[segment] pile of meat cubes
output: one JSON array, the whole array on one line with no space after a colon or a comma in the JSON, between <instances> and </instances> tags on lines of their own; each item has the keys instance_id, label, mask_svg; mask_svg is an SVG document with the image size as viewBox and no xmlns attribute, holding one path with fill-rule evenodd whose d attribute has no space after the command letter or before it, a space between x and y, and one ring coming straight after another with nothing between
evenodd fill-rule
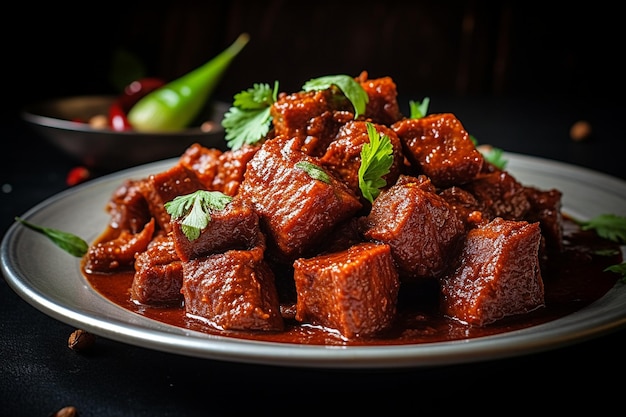
<instances>
[{"instance_id":1,"label":"pile of meat cubes","mask_svg":"<svg viewBox=\"0 0 626 417\"><path fill-rule=\"evenodd\" d=\"M520 184L512 175L486 161L455 114L445 113L411 119L400 113L395 82L389 77L370 79L365 71L356 79L370 96L365 114L355 119L352 104L335 89L281 94L271 108L272 129L260 143L226 151L195 145L189 147L172 168L142 179L128 179L114 192L107 206L114 238L93 243L86 258L85 270L91 273L109 273L125 269L135 269L131 293L133 302L155 306L179 304L187 316L219 329L279 332L285 330L287 317L299 323L324 327L348 339L374 335L391 327L398 313L397 301L403 283L430 279L439 285L439 305L442 315L475 326L484 326L505 317L530 312L545 305L542 271L552 252L562 250L561 192L555 189L544 191ZM218 191L233 197L225 209L211 212L211 222L193 242L183 234L180 219L171 219L164 207L165 202L200 189ZM370 121L381 135L388 135L393 146L393 164L385 179L387 184L372 204L363 197L359 188L358 172L362 145L369 141L366 123ZM313 178L296 165L303 160L317 165L331 177L329 183Z\"/></svg>"}]
</instances>

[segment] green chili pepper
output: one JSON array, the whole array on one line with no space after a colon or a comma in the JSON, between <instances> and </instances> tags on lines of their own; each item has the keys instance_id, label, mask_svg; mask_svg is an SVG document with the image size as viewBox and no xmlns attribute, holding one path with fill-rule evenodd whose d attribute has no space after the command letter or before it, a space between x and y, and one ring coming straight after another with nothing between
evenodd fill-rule
<instances>
[{"instance_id":1,"label":"green chili pepper","mask_svg":"<svg viewBox=\"0 0 626 417\"><path fill-rule=\"evenodd\" d=\"M243 33L226 49L203 65L177 79L173 80L162 87L148 94L137 102L127 114L127 118L135 131L174 131L186 128L199 113L232 61L249 41L248 33Z\"/></svg>"}]
</instances>

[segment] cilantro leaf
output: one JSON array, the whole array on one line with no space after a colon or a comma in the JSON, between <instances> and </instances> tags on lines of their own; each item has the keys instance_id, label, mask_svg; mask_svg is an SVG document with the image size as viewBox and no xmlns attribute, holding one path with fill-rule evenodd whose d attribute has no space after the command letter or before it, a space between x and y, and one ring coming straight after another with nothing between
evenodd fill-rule
<instances>
[{"instance_id":1,"label":"cilantro leaf","mask_svg":"<svg viewBox=\"0 0 626 417\"><path fill-rule=\"evenodd\" d=\"M626 284L626 262L623 262L619 264L612 265L604 269L605 272L612 272L617 273L621 275L621 281Z\"/></svg>"},{"instance_id":2,"label":"cilantro leaf","mask_svg":"<svg viewBox=\"0 0 626 417\"><path fill-rule=\"evenodd\" d=\"M416 119L424 117L427 115L430 99L429 97L425 97L421 103L416 101L411 100L409 101L410 115L410 119Z\"/></svg>"},{"instance_id":3,"label":"cilantro leaf","mask_svg":"<svg viewBox=\"0 0 626 417\"><path fill-rule=\"evenodd\" d=\"M297 163L296 162L295 167L301 169L307 173L310 177L314 179L319 180L325 183L330 184L330 178L326 172L320 167L310 162L306 161L301 161Z\"/></svg>"},{"instance_id":4,"label":"cilantro leaf","mask_svg":"<svg viewBox=\"0 0 626 417\"><path fill-rule=\"evenodd\" d=\"M199 190L183 196L178 196L165 204L166 210L173 219L178 219L183 218L181 224L183 233L191 241L197 239L200 235L201 230L205 228L211 220L211 211L224 209L228 203L232 202L232 197L217 191Z\"/></svg>"},{"instance_id":5,"label":"cilantro leaf","mask_svg":"<svg viewBox=\"0 0 626 417\"><path fill-rule=\"evenodd\" d=\"M626 243L626 217L610 214L601 214L589 220L585 221L575 219L575 222L580 226L582 230L594 230L601 237L619 243Z\"/></svg>"},{"instance_id":6,"label":"cilantro leaf","mask_svg":"<svg viewBox=\"0 0 626 417\"><path fill-rule=\"evenodd\" d=\"M43 234L46 236L59 247L75 257L81 257L87 253L89 246L83 239L73 234L56 229L39 226L31 223L16 216L15 220L32 230Z\"/></svg>"},{"instance_id":7,"label":"cilantro leaf","mask_svg":"<svg viewBox=\"0 0 626 417\"><path fill-rule=\"evenodd\" d=\"M390 172L390 168L393 162L393 148L390 139L387 135L380 135L376 130L372 123L367 122L367 129L370 141L364 144L361 150L361 164L358 171L359 182L359 186L364 197L371 202L379 195L380 189L386 185L386 180L382 177Z\"/></svg>"},{"instance_id":8,"label":"cilantro leaf","mask_svg":"<svg viewBox=\"0 0 626 417\"><path fill-rule=\"evenodd\" d=\"M271 125L270 107L277 101L278 88L279 84L276 80L273 90L268 84L255 83L252 88L239 92L234 96L233 105L226 113L222 121L222 125L225 130L225 139L230 149L236 150L247 144L253 144L259 141L269 132Z\"/></svg>"},{"instance_id":9,"label":"cilantro leaf","mask_svg":"<svg viewBox=\"0 0 626 417\"><path fill-rule=\"evenodd\" d=\"M309 80L302 87L304 91L314 91L327 89L334 85L339 88L352 104L355 110L354 119L365 113L365 112L369 97L363 88L354 78L347 75L330 75Z\"/></svg>"}]
</instances>

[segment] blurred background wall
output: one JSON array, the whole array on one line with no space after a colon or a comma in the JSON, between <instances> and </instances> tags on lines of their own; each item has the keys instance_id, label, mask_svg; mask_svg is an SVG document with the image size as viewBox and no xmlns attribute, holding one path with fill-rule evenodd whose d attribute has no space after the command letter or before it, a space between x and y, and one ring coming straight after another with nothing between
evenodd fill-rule
<instances>
[{"instance_id":1,"label":"blurred background wall","mask_svg":"<svg viewBox=\"0 0 626 417\"><path fill-rule=\"evenodd\" d=\"M181 1L172 2L107 2L96 4L47 3L36 7L30 3L16 5L16 13L4 13L2 29L4 48L3 71L12 109L42 98L85 94L118 93L109 80L113 56L122 49L136 56L145 66L146 74L171 80L202 64L227 46L242 32L248 32L252 39L231 67L215 94L218 99L231 100L234 94L259 82L280 82L282 91L296 91L308 78L343 73L355 76L366 69L372 78L389 75L394 78L401 94L418 100L428 95L558 97L585 100L600 98L621 102L625 89L621 60L625 40L623 19L617 11L598 2L579 7L570 4L555 6L548 2L484 1L358 1L320 0L312 2L279 0Z\"/></svg>"}]
</instances>

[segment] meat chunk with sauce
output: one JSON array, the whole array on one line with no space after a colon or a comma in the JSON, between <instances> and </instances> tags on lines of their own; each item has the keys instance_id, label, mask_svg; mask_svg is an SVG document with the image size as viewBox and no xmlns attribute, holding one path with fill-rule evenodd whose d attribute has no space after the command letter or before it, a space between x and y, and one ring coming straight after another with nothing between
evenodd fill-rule
<instances>
[{"instance_id":1,"label":"meat chunk with sauce","mask_svg":"<svg viewBox=\"0 0 626 417\"><path fill-rule=\"evenodd\" d=\"M341 127L334 141L330 143L324 155L321 159L323 166L327 167L335 173L337 177L349 186L355 194L360 195L358 172L361 162L361 152L363 145L370 142L369 136L367 128L367 123L363 121L350 121ZM392 145L393 151L393 161L388 174L383 177L389 185L394 184L404 168L404 158L400 141L394 131L384 125L372 124L379 134L388 136Z\"/></svg>"},{"instance_id":2,"label":"meat chunk with sauce","mask_svg":"<svg viewBox=\"0 0 626 417\"><path fill-rule=\"evenodd\" d=\"M538 257L541 234L539 224L497 218L487 224L469 231L457 263L448 274L440 278L442 312L449 317L472 325L483 326L508 316L527 313L545 305L543 282Z\"/></svg>"},{"instance_id":3,"label":"meat chunk with sauce","mask_svg":"<svg viewBox=\"0 0 626 417\"><path fill-rule=\"evenodd\" d=\"M183 263L183 283L181 291L184 297L184 306L186 315L199 320L216 328L227 330L278 331L284 330L284 322L280 312L280 308L274 273L263 258L263 251L260 247L249 250L231 250L223 253L192 259Z\"/></svg>"},{"instance_id":4,"label":"meat chunk with sauce","mask_svg":"<svg viewBox=\"0 0 626 417\"><path fill-rule=\"evenodd\" d=\"M391 77L385 77L370 79L367 71L363 71L356 79L369 97L365 112L364 117L375 123L389 126L402 118L397 99L397 86Z\"/></svg>"},{"instance_id":5,"label":"meat chunk with sauce","mask_svg":"<svg viewBox=\"0 0 626 417\"><path fill-rule=\"evenodd\" d=\"M408 278L421 277L434 277L442 273L451 258L455 255L457 245L465 233L465 226L451 206L441 197L435 193L435 188L425 176L415 177L401 176L396 184L384 191L374 200L371 210L363 222L363 234L367 239L388 244L391 248L391 252L401 275Z\"/></svg>"},{"instance_id":6,"label":"meat chunk with sauce","mask_svg":"<svg viewBox=\"0 0 626 417\"><path fill-rule=\"evenodd\" d=\"M265 241L260 229L258 216L247 203L236 197L223 209L211 212L211 219L205 228L201 230L198 239L191 240L184 234L182 226L182 219L172 220L172 238L179 258L184 261L236 249L243 250L258 246L264 246Z\"/></svg>"},{"instance_id":7,"label":"meat chunk with sauce","mask_svg":"<svg viewBox=\"0 0 626 417\"><path fill-rule=\"evenodd\" d=\"M501 217L510 220L523 220L531 207L525 188L515 177L506 171L498 170L489 173L480 175L472 181L461 186L466 190L472 194L483 208L483 216L490 221L497 217Z\"/></svg>"},{"instance_id":8,"label":"meat chunk with sauce","mask_svg":"<svg viewBox=\"0 0 626 417\"><path fill-rule=\"evenodd\" d=\"M178 196L186 195L205 188L194 172L188 169L180 163L171 168L156 174L150 175L144 183L142 190L144 196L147 202L151 214L155 218L160 229L167 233L171 232L170 217L165 208L165 204Z\"/></svg>"},{"instance_id":9,"label":"meat chunk with sauce","mask_svg":"<svg viewBox=\"0 0 626 417\"><path fill-rule=\"evenodd\" d=\"M403 143L406 158L417 172L427 175L436 187L443 188L466 183L474 179L481 171L484 161L482 154L476 149L475 145L459 120L452 113L431 114L421 118L399 120L391 126Z\"/></svg>"},{"instance_id":10,"label":"meat chunk with sauce","mask_svg":"<svg viewBox=\"0 0 626 417\"><path fill-rule=\"evenodd\" d=\"M130 292L132 301L141 304L160 306L169 305L180 305L183 299L181 292L183 274L182 263L177 255L172 238L168 235L161 235L154 238L145 251L137 255L134 266L135 270Z\"/></svg>"},{"instance_id":11,"label":"meat chunk with sauce","mask_svg":"<svg viewBox=\"0 0 626 417\"><path fill-rule=\"evenodd\" d=\"M346 185L327 172L325 178L318 178L308 170L322 170L319 161L293 148L296 139L275 138L265 142L249 163L240 189L241 197L250 202L254 211L258 214L262 231L266 234L268 251L275 261L289 264L315 246L330 233L335 226L354 215L362 206L359 200Z\"/></svg>"},{"instance_id":12,"label":"meat chunk with sauce","mask_svg":"<svg viewBox=\"0 0 626 417\"><path fill-rule=\"evenodd\" d=\"M399 279L394 264L389 245L366 242L357 244L344 251L321 255L309 259L301 258L294 261L294 278L297 294L296 313L295 317L298 321L322 326L337 331L344 337L348 339L376 334L388 328L396 317L396 306L399 288Z\"/></svg>"}]
</instances>

